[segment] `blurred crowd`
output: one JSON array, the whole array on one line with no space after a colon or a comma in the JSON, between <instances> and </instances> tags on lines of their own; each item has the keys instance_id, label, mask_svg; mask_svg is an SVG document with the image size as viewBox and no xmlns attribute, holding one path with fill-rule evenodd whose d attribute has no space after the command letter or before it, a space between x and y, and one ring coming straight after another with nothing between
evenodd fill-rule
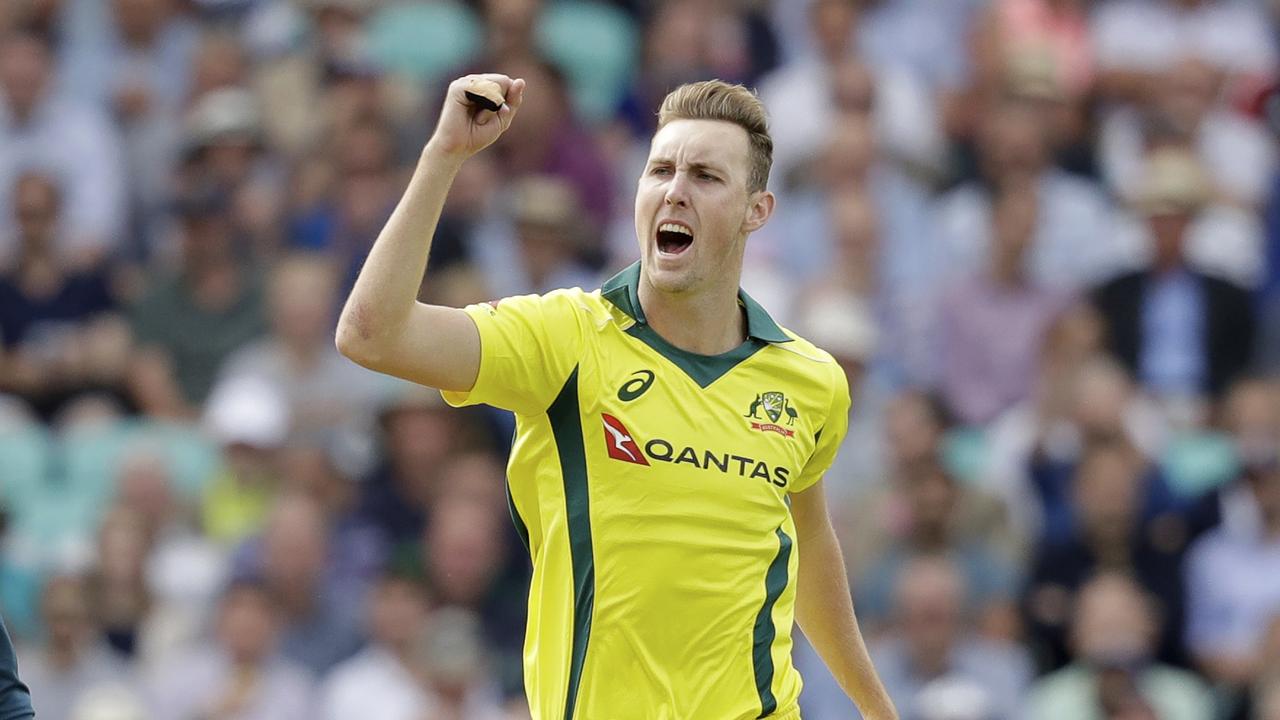
<instances>
[{"instance_id":1,"label":"blurred crowd","mask_svg":"<svg viewBox=\"0 0 1280 720\"><path fill-rule=\"evenodd\" d=\"M41 720L495 720L525 717L520 664L529 564L509 520L503 463L513 421L495 410L447 410L438 394L364 371L338 355L331 340L338 308L417 161L448 80L464 72L496 70L528 80L523 110L503 139L463 167L436 235L424 300L456 305L565 286L593 288L636 258L631 199L663 94L681 82L715 77L756 87L771 113L777 215L749 241L743 285L784 324L834 353L849 375L854 395L850 434L826 482L860 618L903 720L1280 720L1280 92L1280 3L1260 0L6 0L0 4L0 600ZM808 720L857 716L802 637L796 651Z\"/></svg>"}]
</instances>

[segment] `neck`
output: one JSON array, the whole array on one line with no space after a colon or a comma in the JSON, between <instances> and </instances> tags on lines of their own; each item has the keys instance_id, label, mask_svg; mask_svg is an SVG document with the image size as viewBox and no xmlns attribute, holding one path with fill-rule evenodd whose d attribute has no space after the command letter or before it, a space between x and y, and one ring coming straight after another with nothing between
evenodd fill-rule
<instances>
[{"instance_id":1,"label":"neck","mask_svg":"<svg viewBox=\"0 0 1280 720\"><path fill-rule=\"evenodd\" d=\"M638 291L640 302L649 325L664 339L681 350L704 355L719 355L740 345L746 337L746 323L744 314L737 308L737 286L724 285L698 293L675 294L663 292L652 287L642 273Z\"/></svg>"}]
</instances>

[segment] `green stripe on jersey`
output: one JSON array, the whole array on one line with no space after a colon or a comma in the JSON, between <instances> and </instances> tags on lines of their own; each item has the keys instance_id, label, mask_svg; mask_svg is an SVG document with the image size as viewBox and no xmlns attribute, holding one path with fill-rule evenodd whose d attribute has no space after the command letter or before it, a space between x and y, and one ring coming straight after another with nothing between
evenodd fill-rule
<instances>
[{"instance_id":1,"label":"green stripe on jersey","mask_svg":"<svg viewBox=\"0 0 1280 720\"><path fill-rule=\"evenodd\" d=\"M766 598L755 622L753 656L756 685L762 708L759 718L765 718L777 709L777 701L772 690L775 669L771 653L776 631L772 617L773 608L788 583L788 565L792 544L791 538L779 527L776 531L779 542L779 550L767 571L765 579Z\"/></svg>"},{"instance_id":2,"label":"green stripe on jersey","mask_svg":"<svg viewBox=\"0 0 1280 720\"><path fill-rule=\"evenodd\" d=\"M573 577L574 605L574 620L571 663L567 689L564 719L572 720L590 635L594 604L594 562L589 509L587 467L578 398L578 370L576 366L562 389L547 411L559 458L565 495Z\"/></svg>"}]
</instances>

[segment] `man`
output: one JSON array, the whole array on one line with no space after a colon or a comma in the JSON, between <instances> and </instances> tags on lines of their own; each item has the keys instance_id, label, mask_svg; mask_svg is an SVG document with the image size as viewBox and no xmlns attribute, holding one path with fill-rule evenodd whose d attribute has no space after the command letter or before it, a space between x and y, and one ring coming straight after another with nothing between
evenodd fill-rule
<instances>
[{"instance_id":1,"label":"man","mask_svg":"<svg viewBox=\"0 0 1280 720\"><path fill-rule=\"evenodd\" d=\"M441 118L407 191L373 248L344 308L337 335L338 348L362 365L442 389L452 404L487 403L515 411L517 422L508 486L513 517L534 559L524 677L533 718L797 718L800 678L790 662L793 617L869 720L897 718L870 662L852 608L842 560L828 516L821 479L846 431L849 394L844 375L829 354L780 329L759 305L738 290L746 236L766 223L776 202L766 186L772 146L761 104L743 88L716 82L686 84L666 97L636 198L635 218L642 259L591 294L574 289L457 309L416 303L432 236L451 182L463 162L503 134L520 106L526 83L500 74L461 78L450 85ZM474 79L497 82L507 100L495 113L470 106L464 93ZM762 406L747 412L758 393Z\"/></svg>"},{"instance_id":2,"label":"man","mask_svg":"<svg viewBox=\"0 0 1280 720\"><path fill-rule=\"evenodd\" d=\"M30 696L27 689L18 678L16 658L9 637L2 620L0 620L0 720L28 720L34 717Z\"/></svg>"}]
</instances>

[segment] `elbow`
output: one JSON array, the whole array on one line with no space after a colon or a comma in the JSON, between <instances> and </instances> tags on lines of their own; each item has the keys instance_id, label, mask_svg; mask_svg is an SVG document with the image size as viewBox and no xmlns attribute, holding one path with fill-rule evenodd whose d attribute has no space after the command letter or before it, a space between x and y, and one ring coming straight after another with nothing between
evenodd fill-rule
<instances>
[{"instance_id":1,"label":"elbow","mask_svg":"<svg viewBox=\"0 0 1280 720\"><path fill-rule=\"evenodd\" d=\"M335 345L340 354L357 364L376 370L380 354L376 335L373 331L368 313L359 305L343 313L339 321L335 335Z\"/></svg>"}]
</instances>

